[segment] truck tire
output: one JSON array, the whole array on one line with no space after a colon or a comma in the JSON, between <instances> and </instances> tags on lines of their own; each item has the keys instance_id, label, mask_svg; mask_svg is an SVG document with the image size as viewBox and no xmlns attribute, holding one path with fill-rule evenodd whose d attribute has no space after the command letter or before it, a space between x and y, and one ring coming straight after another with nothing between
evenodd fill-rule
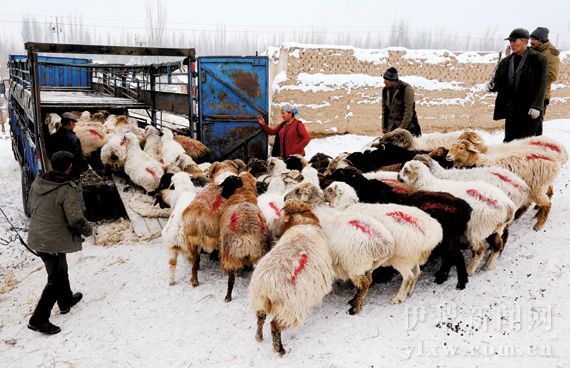
<instances>
[{"instance_id":1,"label":"truck tire","mask_svg":"<svg viewBox=\"0 0 570 368\"><path fill-rule=\"evenodd\" d=\"M29 206L29 195L31 187L33 180L30 175L26 169L22 167L21 170L21 182L22 194L23 206L24 212L27 217L31 217L31 212Z\"/></svg>"}]
</instances>

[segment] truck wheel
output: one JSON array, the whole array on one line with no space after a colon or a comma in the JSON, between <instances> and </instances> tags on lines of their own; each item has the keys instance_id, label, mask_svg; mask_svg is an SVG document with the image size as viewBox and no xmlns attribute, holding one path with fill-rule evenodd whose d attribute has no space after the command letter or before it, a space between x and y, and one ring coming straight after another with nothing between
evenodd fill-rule
<instances>
[{"instance_id":1,"label":"truck wheel","mask_svg":"<svg viewBox=\"0 0 570 368\"><path fill-rule=\"evenodd\" d=\"M27 217L31 217L31 212L29 206L29 194L33 180L26 170L23 168L21 168L21 180L22 194L23 206L24 212Z\"/></svg>"}]
</instances>

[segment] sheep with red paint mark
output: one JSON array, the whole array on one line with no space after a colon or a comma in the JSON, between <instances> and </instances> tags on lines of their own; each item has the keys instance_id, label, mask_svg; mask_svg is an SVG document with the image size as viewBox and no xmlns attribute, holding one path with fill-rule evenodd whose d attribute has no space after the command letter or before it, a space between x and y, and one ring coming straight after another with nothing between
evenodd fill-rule
<instances>
[{"instance_id":1,"label":"sheep with red paint mark","mask_svg":"<svg viewBox=\"0 0 570 368\"><path fill-rule=\"evenodd\" d=\"M124 166L125 173L129 176L130 180L137 185L143 188L148 192L151 192L157 189L164 171L161 164L155 160L142 150L139 144L139 141L133 132L127 132L124 136L127 154Z\"/></svg>"},{"instance_id":2,"label":"sheep with red paint mark","mask_svg":"<svg viewBox=\"0 0 570 368\"><path fill-rule=\"evenodd\" d=\"M457 289L465 289L468 279L464 258L461 252L463 245L463 238L467 229L467 225L471 217L472 209L467 202L448 193L431 191L418 191L402 183L406 189L402 190L397 186L389 185L380 180L368 179L355 168L342 168L334 171L328 178L334 181L342 181L354 188L360 201L366 203L391 203L416 207L426 212L441 224L443 231L443 240L434 254L442 258L441 268L436 272L436 283L441 284L447 280L452 266L455 265L458 277Z\"/></svg>"},{"instance_id":3,"label":"sheep with red paint mark","mask_svg":"<svg viewBox=\"0 0 570 368\"><path fill-rule=\"evenodd\" d=\"M243 172L237 177L233 176L225 180L222 184L222 197L227 198L220 222L220 267L228 276L228 285L225 302L230 302L232 298L232 292L235 281L235 274L245 268L253 266L269 249L269 231L264 217L257 204L256 180L249 172Z\"/></svg>"},{"instance_id":4,"label":"sheep with red paint mark","mask_svg":"<svg viewBox=\"0 0 570 368\"><path fill-rule=\"evenodd\" d=\"M80 140L81 144L82 151L84 156L89 157L93 151L94 152L104 146L108 141L108 137L105 129L102 123L94 121L78 122L74 128L74 132Z\"/></svg>"},{"instance_id":5,"label":"sheep with red paint mark","mask_svg":"<svg viewBox=\"0 0 570 368\"><path fill-rule=\"evenodd\" d=\"M473 258L467 268L467 272L472 275L476 270L484 255L486 239L492 236L492 251L486 263L486 269L493 269L496 258L502 253L504 246L502 236L505 229L513 219L516 208L514 204L505 193L498 188L488 183L477 181L463 181L439 179L432 174L427 166L421 162L414 160L405 164L399 174L399 179L419 190L436 191L446 192L464 200L471 206L472 211L465 235L473 253Z\"/></svg>"},{"instance_id":6,"label":"sheep with red paint mark","mask_svg":"<svg viewBox=\"0 0 570 368\"><path fill-rule=\"evenodd\" d=\"M207 253L211 253L219 249L220 231L220 219L225 207L226 198L222 196L223 187L212 181L200 191L183 211L182 216L184 223L184 230L186 245L185 253L188 259L192 264L191 286L195 287L199 285L198 276L198 272L200 260L200 254L202 250Z\"/></svg>"},{"instance_id":7,"label":"sheep with red paint mark","mask_svg":"<svg viewBox=\"0 0 570 368\"><path fill-rule=\"evenodd\" d=\"M329 202L332 207L345 210L356 215L367 215L378 221L392 234L394 241L394 247L391 257L378 266L395 268L402 276L402 283L397 293L392 299L392 303L402 303L408 295L412 295L416 283L421 273L420 266L425 263L436 246L442 241L443 235L442 226L432 217L418 208L393 204L370 204L360 203L355 189L343 182L334 182L324 190L325 199Z\"/></svg>"},{"instance_id":8,"label":"sheep with red paint mark","mask_svg":"<svg viewBox=\"0 0 570 368\"><path fill-rule=\"evenodd\" d=\"M162 130L161 142L162 162L166 164L174 163L178 157L182 154L186 154L186 152L180 143L174 140L174 136L172 130L166 128Z\"/></svg>"},{"instance_id":9,"label":"sheep with red paint mark","mask_svg":"<svg viewBox=\"0 0 570 368\"><path fill-rule=\"evenodd\" d=\"M441 179L464 181L480 181L488 183L495 186L503 191L513 202L517 209L528 202L530 190L526 182L517 175L506 169L496 166L478 167L463 169L451 168L453 169L445 169L436 161L432 159L429 155L418 155L415 159L425 164L430 170L433 175Z\"/></svg>"},{"instance_id":10,"label":"sheep with red paint mark","mask_svg":"<svg viewBox=\"0 0 570 368\"><path fill-rule=\"evenodd\" d=\"M520 151L503 152L490 155L481 153L474 144L467 140L462 139L453 144L450 149L446 157L448 161L453 161L455 167L493 166L497 166L509 170L518 176L526 182L530 190L529 201L518 210L517 218L525 212L532 202L535 202L538 210L535 217L538 218L533 228L538 231L543 227L547 220L551 209L552 204L548 194L552 187L554 181L557 177L560 171L560 166L555 157L544 151L540 153L532 153L524 150Z\"/></svg>"},{"instance_id":11,"label":"sheep with red paint mark","mask_svg":"<svg viewBox=\"0 0 570 368\"><path fill-rule=\"evenodd\" d=\"M299 199L311 205L315 214L318 218L323 229L329 238L330 252L333 262L336 278L343 280L351 280L357 291L353 298L349 302L350 307L349 314L355 314L361 311L372 281L372 272L392 256L394 247L394 238L382 224L370 216L348 213L325 206L325 198L321 189L316 185L309 183L305 183L296 187L286 195L285 199Z\"/></svg>"},{"instance_id":12,"label":"sheep with red paint mark","mask_svg":"<svg viewBox=\"0 0 570 368\"><path fill-rule=\"evenodd\" d=\"M372 145L372 147L377 147L386 144L394 145L407 150L431 151L440 147L449 148L454 141L458 139L462 132L454 132L442 133L438 132L423 134L419 137L414 137L408 130L399 128L386 133L383 136L379 137L377 142Z\"/></svg>"},{"instance_id":13,"label":"sheep with red paint mark","mask_svg":"<svg viewBox=\"0 0 570 368\"><path fill-rule=\"evenodd\" d=\"M568 154L563 144L555 139L543 135L541 136L534 136L516 140L510 142L504 143L487 145L482 137L475 132L465 132L458 138L470 141L480 152L490 155L523 151L530 154L535 153L546 153L554 158L558 162L560 166L564 165L568 160Z\"/></svg>"},{"instance_id":14,"label":"sheep with red paint mark","mask_svg":"<svg viewBox=\"0 0 570 368\"><path fill-rule=\"evenodd\" d=\"M281 339L281 331L288 329L295 328L302 324L312 308L322 303L323 298L331 291L334 277L332 259L329 253L329 240L309 205L299 200L286 200L283 210L284 214L283 234L277 243L258 263L252 274L249 287L251 306L256 314L257 320L256 340L260 342L263 338L263 325L268 314L272 314L271 329L274 351L281 355L286 354Z\"/></svg>"},{"instance_id":15,"label":"sheep with red paint mark","mask_svg":"<svg viewBox=\"0 0 570 368\"><path fill-rule=\"evenodd\" d=\"M267 192L257 197L257 204L264 216L271 239L276 241L281 235L281 227L283 223L283 215L282 208L284 204L284 197L282 193Z\"/></svg>"}]
</instances>

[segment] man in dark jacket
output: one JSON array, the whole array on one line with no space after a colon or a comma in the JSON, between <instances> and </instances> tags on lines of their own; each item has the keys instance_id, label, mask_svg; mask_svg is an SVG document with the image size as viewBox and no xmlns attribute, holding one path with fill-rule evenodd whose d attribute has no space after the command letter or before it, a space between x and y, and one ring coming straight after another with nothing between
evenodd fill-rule
<instances>
[{"instance_id":1,"label":"man in dark jacket","mask_svg":"<svg viewBox=\"0 0 570 368\"><path fill-rule=\"evenodd\" d=\"M415 100L413 87L399 79L397 69L393 67L389 67L383 75L385 86L382 91L382 127L383 133L390 132L397 128L405 129L409 131L415 136L421 136L421 129L418 120L415 108Z\"/></svg>"},{"instance_id":2,"label":"man in dark jacket","mask_svg":"<svg viewBox=\"0 0 570 368\"><path fill-rule=\"evenodd\" d=\"M81 300L82 293L72 293L68 276L68 268L65 254L82 250L82 236L88 236L92 234L92 228L83 215L80 194L77 184L70 176L72 169L73 155L65 151L58 151L52 155L51 162L52 170L36 178L31 187L29 196L31 214L28 237L28 244L30 248L38 253L45 265L48 276L48 280L32 316L29 321L28 328L46 334L55 334L60 332L60 328L50 323L49 319L53 306L57 302L61 314L68 313L71 307Z\"/></svg>"},{"instance_id":3,"label":"man in dark jacket","mask_svg":"<svg viewBox=\"0 0 570 368\"><path fill-rule=\"evenodd\" d=\"M54 153L60 151L66 151L72 153L74 156L73 166L71 176L75 180L79 179L81 173L82 173L88 169L88 165L83 155L80 141L74 131L77 121L74 115L68 112L62 114L61 123L61 127L52 135L47 139L47 145L48 157L51 158Z\"/></svg>"},{"instance_id":4,"label":"man in dark jacket","mask_svg":"<svg viewBox=\"0 0 570 368\"><path fill-rule=\"evenodd\" d=\"M492 82L488 86L489 91L498 92L495 103L494 120L506 119L505 124L505 134L504 143L517 139L539 135L541 131L541 116L544 111L544 101L547 77L547 62L545 57L536 51L528 47L529 34L526 29L518 28L513 30L506 40L509 40L512 53L500 62Z\"/></svg>"}]
</instances>

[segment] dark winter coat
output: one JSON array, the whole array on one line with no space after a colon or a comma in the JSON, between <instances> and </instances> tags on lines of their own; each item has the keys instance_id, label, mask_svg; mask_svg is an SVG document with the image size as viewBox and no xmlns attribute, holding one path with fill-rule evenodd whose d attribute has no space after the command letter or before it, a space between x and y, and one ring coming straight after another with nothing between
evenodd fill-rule
<instances>
[{"instance_id":1,"label":"dark winter coat","mask_svg":"<svg viewBox=\"0 0 570 368\"><path fill-rule=\"evenodd\" d=\"M72 153L74 157L72 169L70 176L74 179L78 179L82 173L88 169L88 165L83 154L80 141L76 134L73 131L62 126L53 134L47 139L47 145L48 157L50 158L55 152L64 150Z\"/></svg>"},{"instance_id":2,"label":"dark winter coat","mask_svg":"<svg viewBox=\"0 0 570 368\"><path fill-rule=\"evenodd\" d=\"M547 61L547 83L545 95L545 99L551 99L551 86L553 82L557 80L559 72L560 62L560 51L549 41L536 46L532 48L539 52L546 57Z\"/></svg>"},{"instance_id":3,"label":"dark winter coat","mask_svg":"<svg viewBox=\"0 0 570 368\"><path fill-rule=\"evenodd\" d=\"M397 128L405 129L409 131L415 136L421 136L421 129L419 124L415 107L415 100L413 87L406 83L400 80L395 89L383 88L382 93L382 127L385 132L392 131Z\"/></svg>"},{"instance_id":4,"label":"dark winter coat","mask_svg":"<svg viewBox=\"0 0 570 368\"><path fill-rule=\"evenodd\" d=\"M493 91L498 92L495 103L493 120L508 119L523 120L528 114L529 109L532 108L539 110L543 115L544 111L544 102L547 79L547 61L545 57L530 47L527 51L527 56L521 71L518 88L513 87L513 83L509 83L509 65L515 54L512 54L505 58L499 63L493 82Z\"/></svg>"},{"instance_id":5,"label":"dark winter coat","mask_svg":"<svg viewBox=\"0 0 570 368\"><path fill-rule=\"evenodd\" d=\"M82 249L82 236L88 236L92 234L92 228L83 216L82 203L78 186L70 177L55 171L51 171L38 177L32 184L29 196L29 202L31 214L28 237L28 245L33 250L45 253L69 253L78 251Z\"/></svg>"},{"instance_id":6,"label":"dark winter coat","mask_svg":"<svg viewBox=\"0 0 570 368\"><path fill-rule=\"evenodd\" d=\"M304 148L307 146L311 139L310 135L303 124L300 120L295 119L288 127L285 122L281 122L277 127L273 128L267 125L262 125L262 129L269 135L275 135L275 141L272 153L272 156L279 156L283 158L286 158L291 155L296 154L305 155Z\"/></svg>"}]
</instances>

